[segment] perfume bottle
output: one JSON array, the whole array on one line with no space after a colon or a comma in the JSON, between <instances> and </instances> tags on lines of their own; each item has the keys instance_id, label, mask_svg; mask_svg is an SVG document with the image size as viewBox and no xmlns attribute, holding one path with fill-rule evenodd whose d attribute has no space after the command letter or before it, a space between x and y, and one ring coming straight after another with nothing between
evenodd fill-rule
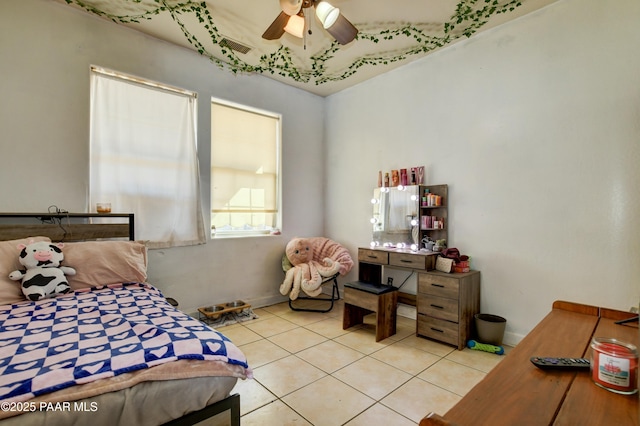
<instances>
[{"instance_id":1,"label":"perfume bottle","mask_svg":"<svg viewBox=\"0 0 640 426\"><path fill-rule=\"evenodd\" d=\"M400 181L399 172L398 170L392 170L391 173L391 178L392 184L393 186L397 186L400 185Z\"/></svg>"},{"instance_id":2,"label":"perfume bottle","mask_svg":"<svg viewBox=\"0 0 640 426\"><path fill-rule=\"evenodd\" d=\"M400 169L400 184L404 186L407 186L408 184L408 180L407 169Z\"/></svg>"}]
</instances>

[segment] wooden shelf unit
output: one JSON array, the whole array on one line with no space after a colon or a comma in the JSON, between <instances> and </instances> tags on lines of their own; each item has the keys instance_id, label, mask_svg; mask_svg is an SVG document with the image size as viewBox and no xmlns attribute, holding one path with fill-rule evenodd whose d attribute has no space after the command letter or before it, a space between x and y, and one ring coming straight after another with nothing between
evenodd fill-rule
<instances>
[{"instance_id":1,"label":"wooden shelf unit","mask_svg":"<svg viewBox=\"0 0 640 426\"><path fill-rule=\"evenodd\" d=\"M439 185L420 185L419 188L419 225L420 229L419 238L421 242L423 238L428 237L435 241L440 239L444 239L448 241L448 205L449 201L448 194L448 185L444 184ZM423 206L422 203L423 198L427 189L429 193L437 195L441 197L441 205L437 206ZM424 227L423 218L433 216L438 218L442 218L444 222L443 228Z\"/></svg>"}]
</instances>

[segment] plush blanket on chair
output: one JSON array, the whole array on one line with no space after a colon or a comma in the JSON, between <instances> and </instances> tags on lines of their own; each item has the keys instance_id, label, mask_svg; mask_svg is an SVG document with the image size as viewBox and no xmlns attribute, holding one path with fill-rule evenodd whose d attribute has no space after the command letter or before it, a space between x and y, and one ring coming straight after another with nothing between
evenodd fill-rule
<instances>
[{"instance_id":1,"label":"plush blanket on chair","mask_svg":"<svg viewBox=\"0 0 640 426\"><path fill-rule=\"evenodd\" d=\"M309 239L313 248L314 254L314 260L321 261L326 258L329 258L340 263L339 275L346 275L353 267L354 263L347 249L335 241L322 237L314 237Z\"/></svg>"},{"instance_id":2,"label":"plush blanket on chair","mask_svg":"<svg viewBox=\"0 0 640 426\"><path fill-rule=\"evenodd\" d=\"M289 270L285 269L285 279L280 288L280 292L284 295L289 294L290 300L296 300L301 290L313 297L318 296L322 291L321 286L325 279L338 274L345 275L350 271L354 263L347 249L336 242L324 237L314 237L310 238L293 238L287 245L285 251L286 256L292 266Z\"/></svg>"}]
</instances>

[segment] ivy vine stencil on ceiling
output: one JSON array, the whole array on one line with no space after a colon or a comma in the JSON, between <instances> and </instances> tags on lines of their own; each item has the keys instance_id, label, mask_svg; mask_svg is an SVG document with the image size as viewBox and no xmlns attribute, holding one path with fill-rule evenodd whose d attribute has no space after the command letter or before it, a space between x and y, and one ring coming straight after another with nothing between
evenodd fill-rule
<instances>
[{"instance_id":1,"label":"ivy vine stencil on ceiling","mask_svg":"<svg viewBox=\"0 0 640 426\"><path fill-rule=\"evenodd\" d=\"M342 45L326 33L317 21L307 20L311 33L302 40L286 34L280 40L263 40L261 35L281 10L278 0L246 0L242 1L216 0L197 1L161 0L57 0L89 13L195 50L219 67L236 74L258 73L268 75L296 86L319 86L340 82L350 85L347 81L362 73L366 78L425 55L433 51L551 3L557 0L330 0L360 31L352 42ZM248 51L241 53L236 49L237 45L246 47Z\"/></svg>"}]
</instances>

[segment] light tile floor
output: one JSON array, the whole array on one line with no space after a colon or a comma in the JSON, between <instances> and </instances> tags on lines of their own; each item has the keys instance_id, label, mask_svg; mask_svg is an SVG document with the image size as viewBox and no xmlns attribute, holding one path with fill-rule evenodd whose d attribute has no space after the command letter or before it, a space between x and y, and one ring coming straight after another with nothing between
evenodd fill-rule
<instances>
[{"instance_id":1,"label":"light tile floor","mask_svg":"<svg viewBox=\"0 0 640 426\"><path fill-rule=\"evenodd\" d=\"M260 318L251 321L218 328L245 353L254 372L254 380L239 381L232 393L239 393L241 400L241 422L243 426L322 425L374 426L379 425L409 426L418 424L421 419L431 411L444 414L505 357L468 349L459 351L451 346L415 336L415 320L397 316L397 334L379 342L375 342L375 315L366 316L364 325L342 330L343 302L339 301L329 313L295 312L285 303L253 310Z\"/></svg>"}]
</instances>

